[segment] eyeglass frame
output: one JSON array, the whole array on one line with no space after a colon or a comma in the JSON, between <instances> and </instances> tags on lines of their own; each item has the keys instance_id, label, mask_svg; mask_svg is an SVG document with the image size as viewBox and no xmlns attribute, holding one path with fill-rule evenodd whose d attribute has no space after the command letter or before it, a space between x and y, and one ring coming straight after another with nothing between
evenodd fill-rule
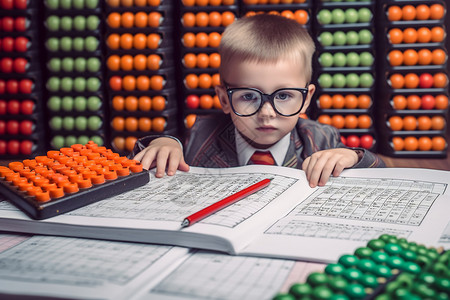
<instances>
[{"instance_id":1,"label":"eyeglass frame","mask_svg":"<svg viewBox=\"0 0 450 300\"><path fill-rule=\"evenodd\" d=\"M299 113L302 109L304 105L305 101L303 101L298 111L294 113L288 115L280 113L275 107L274 98L276 93L283 90L294 90L299 91L303 94L303 99L307 99L306 98L309 92L308 87L310 83L307 83L305 88L283 88L275 90L272 94L267 94L255 88L247 87L229 88L229 84L223 81L230 103L232 109L235 114L242 117L249 117L254 115L259 112L266 102L269 102L276 113L282 116L287 117L293 116ZM232 96L234 91L238 91L240 90L251 90L257 92L261 95L261 102L259 107L254 113L246 115L241 114L236 111L233 105Z\"/></svg>"}]
</instances>

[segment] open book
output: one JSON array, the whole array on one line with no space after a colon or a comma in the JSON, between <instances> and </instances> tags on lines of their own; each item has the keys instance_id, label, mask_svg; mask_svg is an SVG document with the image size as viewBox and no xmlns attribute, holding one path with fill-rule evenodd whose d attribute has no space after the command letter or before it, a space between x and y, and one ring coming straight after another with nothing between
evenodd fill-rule
<instances>
[{"instance_id":1,"label":"open book","mask_svg":"<svg viewBox=\"0 0 450 300\"><path fill-rule=\"evenodd\" d=\"M37 235L33 236L6 234L0 234L0 299L95 299L123 300L166 299L239 299L256 300L271 299L278 292L286 292L293 283L304 281L310 272L323 270L324 265L290 260L226 255L222 253L167 246L64 237L44 236Z\"/></svg>"},{"instance_id":2,"label":"open book","mask_svg":"<svg viewBox=\"0 0 450 300\"><path fill-rule=\"evenodd\" d=\"M303 171L280 167L252 165L238 168L214 169L193 168L187 173L179 172L175 176L156 179L152 173L148 184L134 190L46 220L33 220L5 201L0 202L0 228L8 231L126 241L171 245L220 251L232 254L244 254L258 256L308 260L322 262L331 262L384 233L405 237L409 240L429 245L449 247L450 243L450 192L448 186L450 182L450 172L420 169L354 169L344 171L340 177L331 178L325 187L310 188ZM181 223L185 217L265 178L274 178L269 186L187 228L181 228Z\"/></svg>"}]
</instances>

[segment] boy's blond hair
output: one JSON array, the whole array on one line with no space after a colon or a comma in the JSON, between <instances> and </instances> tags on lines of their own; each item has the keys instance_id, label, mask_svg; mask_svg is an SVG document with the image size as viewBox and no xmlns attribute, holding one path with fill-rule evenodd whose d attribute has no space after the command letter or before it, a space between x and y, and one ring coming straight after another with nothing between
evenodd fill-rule
<instances>
[{"instance_id":1,"label":"boy's blond hair","mask_svg":"<svg viewBox=\"0 0 450 300\"><path fill-rule=\"evenodd\" d=\"M226 28L223 34L219 48L219 52L221 57L221 65L219 69L221 76L225 75L228 67L230 63L238 61L265 63L274 63L282 59L287 59L291 60L304 69L305 79L309 82L312 75L312 56L315 50L315 46L313 40L305 28L294 20L279 16L270 14L260 14L249 17L245 17L238 19Z\"/></svg>"}]
</instances>

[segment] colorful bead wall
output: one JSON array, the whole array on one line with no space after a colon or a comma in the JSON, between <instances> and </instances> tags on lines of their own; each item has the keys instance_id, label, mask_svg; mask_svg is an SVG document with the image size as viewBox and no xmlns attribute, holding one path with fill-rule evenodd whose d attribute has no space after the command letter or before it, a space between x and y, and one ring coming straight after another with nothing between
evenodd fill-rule
<instances>
[{"instance_id":1,"label":"colorful bead wall","mask_svg":"<svg viewBox=\"0 0 450 300\"><path fill-rule=\"evenodd\" d=\"M345 144L352 147L363 147L389 156L406 157L445 157L447 148L448 98L448 61L445 1L321 1L299 0L60 0L33 1L26 0L2 0L0 5L0 156L5 159L39 155L45 151L91 140L125 154L129 152L138 138L148 135L171 134L183 139L198 115L221 113L220 104L213 88L220 82L218 71L220 60L217 49L223 30L237 18L259 13L272 13L293 19L307 28L315 41L317 50L313 59L313 82L317 88L306 117L337 127Z\"/></svg>"}]
</instances>

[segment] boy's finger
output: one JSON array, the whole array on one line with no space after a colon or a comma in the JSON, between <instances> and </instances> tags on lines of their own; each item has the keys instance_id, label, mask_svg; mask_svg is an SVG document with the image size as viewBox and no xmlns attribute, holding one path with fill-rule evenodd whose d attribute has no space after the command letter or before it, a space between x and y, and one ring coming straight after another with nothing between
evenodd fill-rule
<instances>
[{"instance_id":1,"label":"boy's finger","mask_svg":"<svg viewBox=\"0 0 450 300\"><path fill-rule=\"evenodd\" d=\"M160 151L158 154L156 161L156 172L155 176L159 178L161 178L163 177L165 172L168 159L168 154L169 153Z\"/></svg>"},{"instance_id":2,"label":"boy's finger","mask_svg":"<svg viewBox=\"0 0 450 300\"><path fill-rule=\"evenodd\" d=\"M178 168L181 159L180 154L176 153L171 153L169 156L167 170L167 175L171 176L175 174L175 173Z\"/></svg>"},{"instance_id":3,"label":"boy's finger","mask_svg":"<svg viewBox=\"0 0 450 300\"><path fill-rule=\"evenodd\" d=\"M147 149L145 150L140 153L144 152L140 160L143 167L143 168L148 169L150 169L152 164L155 159L155 155L154 151L151 151Z\"/></svg>"},{"instance_id":4,"label":"boy's finger","mask_svg":"<svg viewBox=\"0 0 450 300\"><path fill-rule=\"evenodd\" d=\"M186 172L188 172L190 168L190 166L185 162L184 157L182 157L178 167L178 170Z\"/></svg>"}]
</instances>

